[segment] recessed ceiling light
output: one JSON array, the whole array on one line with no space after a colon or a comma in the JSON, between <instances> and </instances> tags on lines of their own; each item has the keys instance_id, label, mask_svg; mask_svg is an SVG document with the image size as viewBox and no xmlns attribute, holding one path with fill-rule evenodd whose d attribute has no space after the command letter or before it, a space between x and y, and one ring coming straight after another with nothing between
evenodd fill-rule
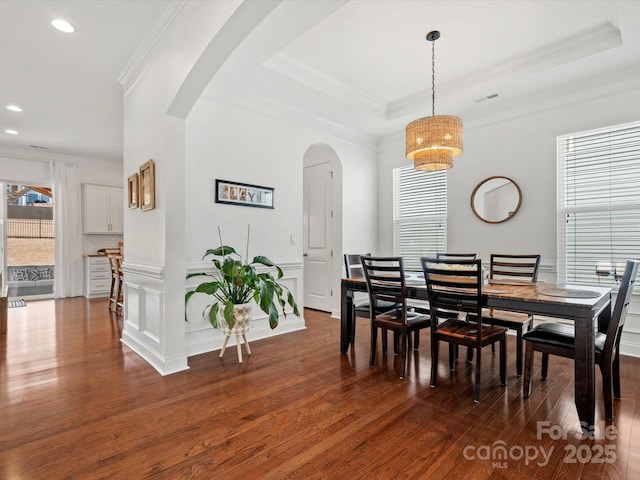
<instances>
[{"instance_id":1,"label":"recessed ceiling light","mask_svg":"<svg viewBox=\"0 0 640 480\"><path fill-rule=\"evenodd\" d=\"M54 27L60 31L67 33L72 33L76 30L75 29L70 23L62 19L54 19L51 23Z\"/></svg>"},{"instance_id":2,"label":"recessed ceiling light","mask_svg":"<svg viewBox=\"0 0 640 480\"><path fill-rule=\"evenodd\" d=\"M7 105L6 108L11 111L17 112L21 112L23 111L22 108L16 105Z\"/></svg>"},{"instance_id":3,"label":"recessed ceiling light","mask_svg":"<svg viewBox=\"0 0 640 480\"><path fill-rule=\"evenodd\" d=\"M7 129L6 131L5 129L5 133L15 135L16 135L19 133L15 130L11 129Z\"/></svg>"}]
</instances>

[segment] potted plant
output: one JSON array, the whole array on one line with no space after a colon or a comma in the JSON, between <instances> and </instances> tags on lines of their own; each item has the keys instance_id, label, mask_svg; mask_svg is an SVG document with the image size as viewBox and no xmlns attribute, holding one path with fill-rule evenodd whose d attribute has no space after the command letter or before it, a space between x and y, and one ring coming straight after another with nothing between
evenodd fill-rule
<instances>
[{"instance_id":1,"label":"potted plant","mask_svg":"<svg viewBox=\"0 0 640 480\"><path fill-rule=\"evenodd\" d=\"M208 319L214 328L222 329L227 333L244 333L248 326L246 318L247 309L250 317L251 309L250 301L253 300L268 316L271 329L277 328L279 317L278 303L286 317L285 307L287 303L293 308L293 312L296 316L300 315L295 299L287 287L278 282L283 276L282 269L265 256L256 256L248 262L248 247L249 241L247 237L247 254L244 261L232 246L224 246L220 237L220 247L207 250L202 259L211 256L215 271L213 275L207 272L187 274L187 279L199 276L207 276L212 280L201 283L193 290L185 294L185 306L193 295L200 293L214 297L212 302L203 309L203 317ZM274 268L276 276L267 271L257 272L256 265Z\"/></svg>"}]
</instances>

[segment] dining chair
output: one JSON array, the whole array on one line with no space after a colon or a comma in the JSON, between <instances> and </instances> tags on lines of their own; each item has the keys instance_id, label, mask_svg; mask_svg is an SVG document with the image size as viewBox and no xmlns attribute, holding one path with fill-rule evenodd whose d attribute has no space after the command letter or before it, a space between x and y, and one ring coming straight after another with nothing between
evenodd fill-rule
<instances>
[{"instance_id":1,"label":"dining chair","mask_svg":"<svg viewBox=\"0 0 640 480\"><path fill-rule=\"evenodd\" d=\"M361 258L363 255L370 256L370 252L365 254L343 254L346 274L346 278L364 278L364 273ZM356 300L351 291L348 295L351 295L353 307L352 312L352 346L355 342L355 324L356 316L370 318L370 307L369 298ZM396 308L396 304L384 301L380 301L377 307L377 313L381 313ZM397 334L394 338L394 351L397 355ZM384 352L386 355L386 342L384 342ZM382 334L386 336L386 332Z\"/></svg>"},{"instance_id":2,"label":"dining chair","mask_svg":"<svg viewBox=\"0 0 640 480\"><path fill-rule=\"evenodd\" d=\"M464 259L475 260L477 255L478 254L472 253L458 253L440 252L436 252L436 259ZM415 304L411 304L411 306L416 312L430 314L430 308L427 301ZM458 317L457 312L450 312L452 317Z\"/></svg>"},{"instance_id":3,"label":"dining chair","mask_svg":"<svg viewBox=\"0 0 640 480\"><path fill-rule=\"evenodd\" d=\"M620 381L619 348L621 336L640 263L640 260L627 260L625 268L611 316L608 322L599 321L595 337L595 361L601 370L604 395L605 416L606 420L613 420L613 407L612 396L620 399ZM542 352L542 361L541 376L543 381L547 378L549 354L575 359L575 333L574 326L551 322L538 325L522 336L526 344L523 386L523 398L529 398L531 391L532 368L535 351Z\"/></svg>"},{"instance_id":4,"label":"dining chair","mask_svg":"<svg viewBox=\"0 0 640 480\"><path fill-rule=\"evenodd\" d=\"M498 282L537 283L541 255L491 254L490 261L489 282ZM523 345L522 336L524 331L529 331L533 325L533 315L502 310L484 309L483 316L485 323L506 327L516 332L516 373L518 377L522 376L523 362Z\"/></svg>"},{"instance_id":5,"label":"dining chair","mask_svg":"<svg viewBox=\"0 0 640 480\"><path fill-rule=\"evenodd\" d=\"M502 385L506 385L506 328L492 325L482 325L482 288L483 284L481 260L468 260L462 259L450 260L422 257L421 262L424 273L431 310L431 347L432 353L431 376L431 386L435 387L437 382L439 342L443 341L449 343L449 365L451 371L455 371L455 346L466 346L476 351L474 402L480 402L480 381L482 362L482 347L500 342L500 377ZM456 311L468 316L473 313L475 321L454 318L441 317L439 311Z\"/></svg>"},{"instance_id":6,"label":"dining chair","mask_svg":"<svg viewBox=\"0 0 640 480\"><path fill-rule=\"evenodd\" d=\"M458 259L463 259L474 260L478 257L476 253L462 253L440 252L436 252L436 259L449 259L453 260ZM452 318L458 318L458 312L448 312L444 311L440 314L447 315ZM467 356L467 360L471 363L473 356L473 349L468 349ZM457 345L454 349L455 353L455 359L458 360L458 349Z\"/></svg>"},{"instance_id":7,"label":"dining chair","mask_svg":"<svg viewBox=\"0 0 640 480\"><path fill-rule=\"evenodd\" d=\"M407 351L411 332L416 332L431 325L431 320L428 315L407 311L405 277L402 257L382 257L362 256L361 260L365 276L370 305L371 335L370 367L374 367L375 363L378 327L384 332L388 330L398 334L400 346L401 378L405 376L408 356ZM379 313L379 302L389 302L397 306L391 310ZM386 334L382 338L383 354L386 350Z\"/></svg>"}]
</instances>

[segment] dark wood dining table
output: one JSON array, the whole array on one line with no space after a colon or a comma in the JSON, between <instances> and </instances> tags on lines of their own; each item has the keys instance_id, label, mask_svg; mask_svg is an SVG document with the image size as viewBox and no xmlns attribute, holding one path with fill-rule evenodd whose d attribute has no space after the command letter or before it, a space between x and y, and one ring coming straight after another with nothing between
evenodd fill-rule
<instances>
[{"instance_id":1,"label":"dark wood dining table","mask_svg":"<svg viewBox=\"0 0 640 480\"><path fill-rule=\"evenodd\" d=\"M576 346L574 367L575 371L575 401L581 426L585 430L593 430L595 423L595 380L594 321L609 323L611 315L611 288L594 286L560 285L543 282L532 284L523 284L516 282L501 282L483 286L482 298L484 307L550 317L572 320L575 325ZM340 349L342 354L346 354L350 345L353 347L355 321L353 323L353 292L367 292L365 279L362 277L342 278L341 289L341 322ZM417 274L408 276L406 292L407 298L427 301L427 289L423 278Z\"/></svg>"}]
</instances>

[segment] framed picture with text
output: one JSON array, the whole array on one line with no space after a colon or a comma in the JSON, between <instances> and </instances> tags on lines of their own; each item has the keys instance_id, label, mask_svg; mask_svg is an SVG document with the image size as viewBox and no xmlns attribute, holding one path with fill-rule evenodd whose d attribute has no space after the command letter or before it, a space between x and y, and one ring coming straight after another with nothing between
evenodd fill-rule
<instances>
[{"instance_id":1,"label":"framed picture with text","mask_svg":"<svg viewBox=\"0 0 640 480\"><path fill-rule=\"evenodd\" d=\"M215 180L215 202L218 203L253 207L274 209L274 189L270 187L261 186L230 181L218 179Z\"/></svg>"}]
</instances>

